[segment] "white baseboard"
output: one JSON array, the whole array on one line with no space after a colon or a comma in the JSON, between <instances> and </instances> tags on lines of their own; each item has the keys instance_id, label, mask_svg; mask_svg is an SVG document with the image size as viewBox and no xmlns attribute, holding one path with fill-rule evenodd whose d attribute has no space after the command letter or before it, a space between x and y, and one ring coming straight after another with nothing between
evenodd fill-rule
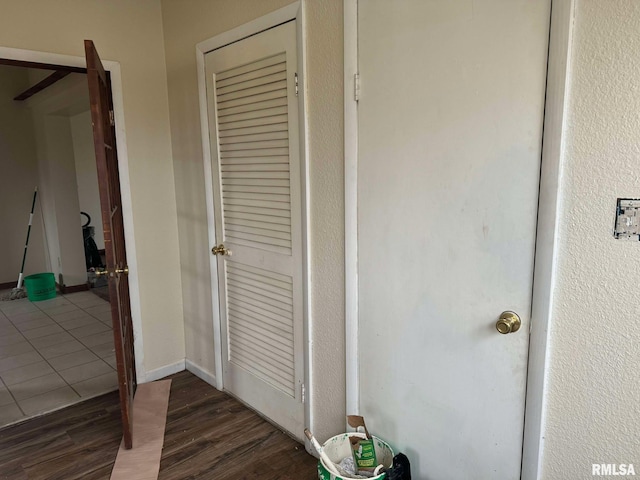
<instances>
[{"instance_id":1,"label":"white baseboard","mask_svg":"<svg viewBox=\"0 0 640 480\"><path fill-rule=\"evenodd\" d=\"M216 387L217 384L215 375L187 359L185 362L186 370L187 370L204 381L213 386Z\"/></svg>"},{"instance_id":2,"label":"white baseboard","mask_svg":"<svg viewBox=\"0 0 640 480\"><path fill-rule=\"evenodd\" d=\"M138 383L146 383L161 379L165 377L179 372L185 370L185 360L180 360L180 361L149 371L147 371L143 382Z\"/></svg>"}]
</instances>

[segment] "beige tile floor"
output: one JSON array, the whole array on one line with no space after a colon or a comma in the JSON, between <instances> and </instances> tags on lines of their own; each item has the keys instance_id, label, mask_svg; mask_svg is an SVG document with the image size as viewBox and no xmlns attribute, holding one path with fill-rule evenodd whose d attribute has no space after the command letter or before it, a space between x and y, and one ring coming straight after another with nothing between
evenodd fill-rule
<instances>
[{"instance_id":1,"label":"beige tile floor","mask_svg":"<svg viewBox=\"0 0 640 480\"><path fill-rule=\"evenodd\" d=\"M0 302L0 427L79 402L117 389L110 307L109 303L90 292L80 292L38 302L31 302L27 299Z\"/></svg>"}]
</instances>

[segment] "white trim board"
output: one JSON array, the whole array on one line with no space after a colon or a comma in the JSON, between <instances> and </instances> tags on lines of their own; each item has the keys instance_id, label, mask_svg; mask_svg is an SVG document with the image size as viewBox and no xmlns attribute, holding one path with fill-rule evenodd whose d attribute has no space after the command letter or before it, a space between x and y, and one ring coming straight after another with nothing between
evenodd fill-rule
<instances>
[{"instance_id":1,"label":"white trim board","mask_svg":"<svg viewBox=\"0 0 640 480\"><path fill-rule=\"evenodd\" d=\"M302 210L303 247L304 307L305 378L304 382L306 390L305 423L313 428L313 411L311 407L312 378L311 361L312 355L310 301L310 272L308 256L309 227L308 220L309 213L307 136L306 99L306 61L305 48L306 30L303 12L305 0L298 0L284 7L197 44L196 49L196 56L204 172L209 243L213 246L216 242L212 173L212 158L209 140L209 125L207 107L205 65L205 54L211 51L286 22L296 19L299 23L297 37L299 57L303 63L299 67L301 107L303 114L300 118L302 131L300 137L301 141L302 193L304 204ZM211 254L209 257L212 292L212 300L215 365L214 386L220 390L224 388L222 365L222 327L219 313L220 309L218 294L217 259Z\"/></svg>"},{"instance_id":2,"label":"white trim board","mask_svg":"<svg viewBox=\"0 0 640 480\"><path fill-rule=\"evenodd\" d=\"M185 370L185 361L184 359L155 369L147 372L144 381L137 383L146 383L161 379L174 374Z\"/></svg>"},{"instance_id":3,"label":"white trim board","mask_svg":"<svg viewBox=\"0 0 640 480\"><path fill-rule=\"evenodd\" d=\"M125 240L129 272L130 300L134 340L134 347L137 379L143 384L146 380L147 373L144 366L144 357L141 308L137 258L132 207L131 186L129 172L129 162L126 139L121 71L119 62L104 60L102 62L106 70L111 72L111 81L116 129L116 142L118 157ZM82 57L36 51L4 47L0 46L0 58L33 62L86 68L86 59Z\"/></svg>"},{"instance_id":4,"label":"white trim board","mask_svg":"<svg viewBox=\"0 0 640 480\"><path fill-rule=\"evenodd\" d=\"M202 380L211 385L215 387L217 382L215 375L190 360L186 360L185 363L186 370L190 372Z\"/></svg>"},{"instance_id":5,"label":"white trim board","mask_svg":"<svg viewBox=\"0 0 640 480\"><path fill-rule=\"evenodd\" d=\"M196 53L200 115L201 133L203 153L203 162L206 198L205 200L207 213L208 235L209 242L212 246L216 244L215 217L213 199L212 164L212 159L209 140L209 128L207 106L206 87L205 64L204 56L207 50L201 50L198 44ZM212 292L213 331L214 335L215 374L216 382L215 387L219 390L223 390L222 347L221 321L219 315L219 290L216 259L212 254L209 258L210 270L210 277Z\"/></svg>"},{"instance_id":6,"label":"white trim board","mask_svg":"<svg viewBox=\"0 0 640 480\"><path fill-rule=\"evenodd\" d=\"M522 469L522 480L536 480L541 476L545 387L548 335L555 277L559 212L561 164L572 37L573 20L575 0L552 1L550 36L541 171L531 323L532 327L530 337ZM359 387L357 346L358 324L357 292L358 286L357 188L358 149L357 136L358 128L357 105L353 96L353 74L358 72L357 51L358 34L357 0L344 0L344 40L345 162L345 242L346 344L347 413L356 413L359 408Z\"/></svg>"},{"instance_id":7,"label":"white trim board","mask_svg":"<svg viewBox=\"0 0 640 480\"><path fill-rule=\"evenodd\" d=\"M552 1L544 126L536 246L528 368L522 468L521 476L523 480L540 479L541 473L544 434L547 356L548 337L555 281L558 250L559 210L561 195L560 187L561 169L569 83L575 0L563 1Z\"/></svg>"},{"instance_id":8,"label":"white trim board","mask_svg":"<svg viewBox=\"0 0 640 480\"><path fill-rule=\"evenodd\" d=\"M312 353L313 338L312 331L311 291L312 283L309 249L311 234L311 228L310 223L311 213L309 157L308 147L309 143L309 134L307 113L307 74L306 53L303 47L307 44L306 31L305 9L306 1L302 0L296 14L298 46L297 50L300 93L298 120L302 130L299 137L301 177L302 214L303 272L303 305L304 310L303 337L305 346L304 353L305 369L304 373L305 389L305 423L313 428L314 408L313 362ZM310 444L306 443L306 448L310 449Z\"/></svg>"},{"instance_id":9,"label":"white trim board","mask_svg":"<svg viewBox=\"0 0 640 480\"><path fill-rule=\"evenodd\" d=\"M295 2L233 29L201 42L196 45L196 54L204 54L211 51L273 27L296 18L301 4L297 1Z\"/></svg>"},{"instance_id":10,"label":"white trim board","mask_svg":"<svg viewBox=\"0 0 640 480\"><path fill-rule=\"evenodd\" d=\"M358 119L357 102L354 96L355 76L358 72L358 35L357 0L344 0L344 120L345 192L345 298L346 410L347 414L360 414L359 388L358 343L358 201Z\"/></svg>"}]
</instances>

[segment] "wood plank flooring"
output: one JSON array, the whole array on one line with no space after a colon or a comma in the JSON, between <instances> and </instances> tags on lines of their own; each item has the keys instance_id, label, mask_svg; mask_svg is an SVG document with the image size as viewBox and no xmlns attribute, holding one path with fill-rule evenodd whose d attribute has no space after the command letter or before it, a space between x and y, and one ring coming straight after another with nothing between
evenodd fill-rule
<instances>
[{"instance_id":1,"label":"wood plank flooring","mask_svg":"<svg viewBox=\"0 0 640 480\"><path fill-rule=\"evenodd\" d=\"M228 480L233 479L292 480L317 479L315 458L306 453L303 446L231 397L219 391L187 372L182 372L170 377L172 382L164 444L159 475L159 480ZM108 480L121 440L120 418L117 391L32 420L0 430L0 480Z\"/></svg>"}]
</instances>

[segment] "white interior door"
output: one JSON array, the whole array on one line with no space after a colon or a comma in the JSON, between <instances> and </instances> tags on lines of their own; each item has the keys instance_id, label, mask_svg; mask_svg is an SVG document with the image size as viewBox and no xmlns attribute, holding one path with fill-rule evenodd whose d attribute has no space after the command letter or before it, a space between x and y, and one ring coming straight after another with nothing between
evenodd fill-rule
<instances>
[{"instance_id":1,"label":"white interior door","mask_svg":"<svg viewBox=\"0 0 640 480\"><path fill-rule=\"evenodd\" d=\"M480 1L364 0L358 4L358 37L360 85L358 145L359 363L361 409L371 430L409 455L416 479L477 479L508 480L520 478L526 376L550 10L550 0L484 0ZM520 315L523 325L516 333L500 334L495 327L499 316L508 309Z\"/></svg>"},{"instance_id":2,"label":"white interior door","mask_svg":"<svg viewBox=\"0 0 640 480\"><path fill-rule=\"evenodd\" d=\"M218 256L218 273L223 352L223 382L226 389L297 437L302 437L304 418L302 398L303 366L303 342L301 207L299 134L296 89L296 24L292 21L206 54L207 93L211 143L217 243L232 253Z\"/></svg>"}]
</instances>

